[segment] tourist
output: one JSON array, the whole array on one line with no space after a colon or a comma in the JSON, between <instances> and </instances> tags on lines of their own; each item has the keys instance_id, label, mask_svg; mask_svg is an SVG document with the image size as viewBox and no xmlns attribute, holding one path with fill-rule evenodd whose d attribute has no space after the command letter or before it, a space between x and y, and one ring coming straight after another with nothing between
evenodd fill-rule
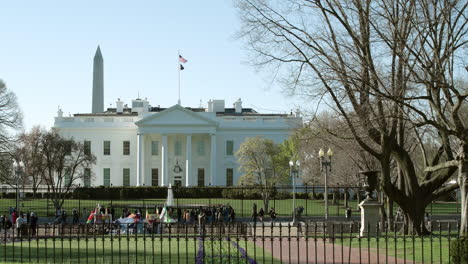
<instances>
[{"instance_id":1,"label":"tourist","mask_svg":"<svg viewBox=\"0 0 468 264\"><path fill-rule=\"evenodd\" d=\"M403 217L402 216L402 212L401 208L398 208L396 214L396 215L395 217L396 221L401 221Z\"/></svg>"},{"instance_id":2,"label":"tourist","mask_svg":"<svg viewBox=\"0 0 468 264\"><path fill-rule=\"evenodd\" d=\"M263 222L264 215L265 213L263 208L260 208L259 212L258 213L258 217L261 223L262 222Z\"/></svg>"},{"instance_id":3,"label":"tourist","mask_svg":"<svg viewBox=\"0 0 468 264\"><path fill-rule=\"evenodd\" d=\"M271 221L273 222L276 218L277 215L274 208L272 207L269 212L270 218L271 216Z\"/></svg>"},{"instance_id":4,"label":"tourist","mask_svg":"<svg viewBox=\"0 0 468 264\"><path fill-rule=\"evenodd\" d=\"M252 220L255 224L257 221L258 215L257 210L257 206L255 202L253 205L251 219L251 222Z\"/></svg>"},{"instance_id":5,"label":"tourist","mask_svg":"<svg viewBox=\"0 0 468 264\"><path fill-rule=\"evenodd\" d=\"M235 220L235 213L234 209L230 206L230 213L231 211L230 216L230 222L234 222Z\"/></svg>"},{"instance_id":6,"label":"tourist","mask_svg":"<svg viewBox=\"0 0 468 264\"><path fill-rule=\"evenodd\" d=\"M210 209L211 213L211 220L212 222L216 222L216 209L214 206Z\"/></svg>"},{"instance_id":7,"label":"tourist","mask_svg":"<svg viewBox=\"0 0 468 264\"><path fill-rule=\"evenodd\" d=\"M67 214L65 209L62 210L62 216L61 214L62 221L61 222L65 224L67 219Z\"/></svg>"},{"instance_id":8,"label":"tourist","mask_svg":"<svg viewBox=\"0 0 468 264\"><path fill-rule=\"evenodd\" d=\"M18 237L23 235L25 232L24 233L24 228L26 225L26 220L23 213L21 211L19 215L20 216L16 219L16 223L17 235Z\"/></svg>"},{"instance_id":9,"label":"tourist","mask_svg":"<svg viewBox=\"0 0 468 264\"><path fill-rule=\"evenodd\" d=\"M13 224L14 225L15 225L18 217L18 212L17 214L16 209L13 209L13 210L11 214L11 221Z\"/></svg>"},{"instance_id":10,"label":"tourist","mask_svg":"<svg viewBox=\"0 0 468 264\"><path fill-rule=\"evenodd\" d=\"M218 211L217 219L218 223L222 223L223 221L223 217L224 211L223 207L220 207Z\"/></svg>"},{"instance_id":11,"label":"tourist","mask_svg":"<svg viewBox=\"0 0 468 264\"><path fill-rule=\"evenodd\" d=\"M197 216L195 209L192 209L191 212L191 223L195 223Z\"/></svg>"},{"instance_id":12,"label":"tourist","mask_svg":"<svg viewBox=\"0 0 468 264\"><path fill-rule=\"evenodd\" d=\"M206 216L205 210L201 209L199 214L198 216L199 232L200 235L204 235L205 233Z\"/></svg>"},{"instance_id":13,"label":"tourist","mask_svg":"<svg viewBox=\"0 0 468 264\"><path fill-rule=\"evenodd\" d=\"M184 221L187 225L190 221L190 214L188 210L186 208L184 211Z\"/></svg>"},{"instance_id":14,"label":"tourist","mask_svg":"<svg viewBox=\"0 0 468 264\"><path fill-rule=\"evenodd\" d=\"M60 224L63 219L62 218L62 212L61 208L58 208L56 211L55 215L55 219L53 223L56 224Z\"/></svg>"},{"instance_id":15,"label":"tourist","mask_svg":"<svg viewBox=\"0 0 468 264\"><path fill-rule=\"evenodd\" d=\"M79 223L79 216L78 211L75 207L72 212L72 223L76 225L77 224Z\"/></svg>"},{"instance_id":16,"label":"tourist","mask_svg":"<svg viewBox=\"0 0 468 264\"><path fill-rule=\"evenodd\" d=\"M224 211L224 222L228 223L230 220L230 216L231 212L230 207L226 207Z\"/></svg>"},{"instance_id":17,"label":"tourist","mask_svg":"<svg viewBox=\"0 0 468 264\"><path fill-rule=\"evenodd\" d=\"M177 217L178 223L181 223L182 217L182 212L181 208L177 208Z\"/></svg>"},{"instance_id":18,"label":"tourist","mask_svg":"<svg viewBox=\"0 0 468 264\"><path fill-rule=\"evenodd\" d=\"M38 220L38 218L34 212L31 212L30 225L31 235L34 236L36 235L37 226Z\"/></svg>"},{"instance_id":19,"label":"tourist","mask_svg":"<svg viewBox=\"0 0 468 264\"><path fill-rule=\"evenodd\" d=\"M352 212L352 211L350 207L347 207L345 213L346 220L350 221L351 220Z\"/></svg>"},{"instance_id":20,"label":"tourist","mask_svg":"<svg viewBox=\"0 0 468 264\"><path fill-rule=\"evenodd\" d=\"M83 218L83 222L86 223L87 217L88 217L90 213L88 213L85 207L84 207L82 211L82 215L81 215Z\"/></svg>"},{"instance_id":21,"label":"tourist","mask_svg":"<svg viewBox=\"0 0 468 264\"><path fill-rule=\"evenodd\" d=\"M0 230L5 229L6 217L3 215L1 215L0 218Z\"/></svg>"}]
</instances>

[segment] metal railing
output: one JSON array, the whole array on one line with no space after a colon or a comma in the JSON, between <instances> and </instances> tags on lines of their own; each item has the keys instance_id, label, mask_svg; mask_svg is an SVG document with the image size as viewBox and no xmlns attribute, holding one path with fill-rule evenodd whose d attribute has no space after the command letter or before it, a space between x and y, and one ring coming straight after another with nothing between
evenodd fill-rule
<instances>
[{"instance_id":1,"label":"metal railing","mask_svg":"<svg viewBox=\"0 0 468 264\"><path fill-rule=\"evenodd\" d=\"M366 232L360 234L361 225L357 222L301 222L296 225L286 222L255 222L209 223L200 221L192 224L137 223L127 224L112 223L94 224L23 225L18 228L10 228L0 227L0 262L5 263L184 263L466 263L458 258L466 253L467 244L463 244L464 238L458 235L458 223L446 222L434 222L427 224L431 234L424 236L418 236L410 230L406 234L399 231L405 226L377 226L374 230L368 227Z\"/></svg>"},{"instance_id":2,"label":"metal railing","mask_svg":"<svg viewBox=\"0 0 468 264\"><path fill-rule=\"evenodd\" d=\"M293 207L291 186L276 187L273 191L268 204L269 208L265 208L261 195L264 188L237 186L239 187L192 187L196 192L187 191L187 188L174 188L174 202L179 207L209 207L232 206L237 218L251 218L254 204L256 204L257 210L263 209L267 213L272 207L280 218L292 217ZM81 223L97 205L109 208L113 208L115 216L119 217L125 209L132 212L138 209L142 212L148 208L161 207L165 202L166 193L159 195L158 198L148 198L142 194L130 195L126 191L118 192L121 188L117 187L103 188L95 188L93 192L101 192L107 189L117 190L108 198L87 198L83 195L69 194L62 207L68 214L67 222L72 222L72 213L75 208L78 212ZM332 187L328 188L329 204L328 202L329 216L333 219L338 217L344 217L347 207L351 209L354 217L359 217L358 203L363 199L364 194L359 187ZM20 188L20 194L19 211L26 212L35 212L42 222L51 222L56 213L56 209L46 189L42 188L38 189L35 198L31 189ZM325 214L324 191L323 186L301 186L296 188L296 206L302 208L301 216L306 218L323 219ZM456 201L446 202L436 201L427 206L426 211L432 217L439 219L458 218L460 210L460 203ZM14 208L16 204L15 195L16 188L3 188L0 194L0 214L8 215L10 207ZM158 188L159 194L167 189ZM394 203L394 213L399 207ZM209 195L216 192L217 196ZM135 190L139 188L129 188Z\"/></svg>"}]
</instances>

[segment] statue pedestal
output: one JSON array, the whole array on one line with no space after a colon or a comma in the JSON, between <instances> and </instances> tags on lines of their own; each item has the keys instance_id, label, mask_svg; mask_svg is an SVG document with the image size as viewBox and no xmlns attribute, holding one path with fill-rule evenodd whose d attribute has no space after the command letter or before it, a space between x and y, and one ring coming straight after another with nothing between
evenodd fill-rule
<instances>
[{"instance_id":1,"label":"statue pedestal","mask_svg":"<svg viewBox=\"0 0 468 264\"><path fill-rule=\"evenodd\" d=\"M359 236L361 237L372 236L376 235L379 226L380 218L379 210L382 205L376 200L369 200L367 199L359 204L361 211L361 226Z\"/></svg>"}]
</instances>

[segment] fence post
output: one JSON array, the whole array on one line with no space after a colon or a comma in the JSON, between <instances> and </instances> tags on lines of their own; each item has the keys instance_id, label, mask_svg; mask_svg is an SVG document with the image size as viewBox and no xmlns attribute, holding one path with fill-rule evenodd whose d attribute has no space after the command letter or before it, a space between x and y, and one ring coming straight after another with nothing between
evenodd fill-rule
<instances>
[{"instance_id":1,"label":"fence post","mask_svg":"<svg viewBox=\"0 0 468 264\"><path fill-rule=\"evenodd\" d=\"M241 199L241 216L244 217L244 193L243 184L241 184L241 194L242 192Z\"/></svg>"},{"instance_id":2,"label":"fence post","mask_svg":"<svg viewBox=\"0 0 468 264\"><path fill-rule=\"evenodd\" d=\"M81 197L79 197L78 200L78 215L81 211Z\"/></svg>"},{"instance_id":3,"label":"fence post","mask_svg":"<svg viewBox=\"0 0 468 264\"><path fill-rule=\"evenodd\" d=\"M309 198L308 187L306 184L305 189L305 195L306 193L305 202L305 212L306 216L310 216L308 214L308 202Z\"/></svg>"}]
</instances>

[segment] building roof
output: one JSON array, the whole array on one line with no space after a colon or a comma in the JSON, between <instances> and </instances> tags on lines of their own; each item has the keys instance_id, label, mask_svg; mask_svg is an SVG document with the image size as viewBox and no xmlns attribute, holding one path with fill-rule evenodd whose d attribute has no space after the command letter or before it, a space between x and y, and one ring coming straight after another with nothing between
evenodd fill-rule
<instances>
[{"instance_id":1,"label":"building roof","mask_svg":"<svg viewBox=\"0 0 468 264\"><path fill-rule=\"evenodd\" d=\"M236 113L234 108L225 108L225 112L216 112L216 116L268 116L287 117L287 114L262 114L257 112L251 108L242 108L242 113ZM117 113L116 108L107 108L106 112L100 113L82 113L74 114L75 117L94 116L138 116L138 112L130 112L133 110L130 108L123 108L123 113ZM159 107L150 107L148 112L161 112L169 108L163 108ZM194 112L206 112L206 108L199 108L185 107L185 109L190 110Z\"/></svg>"}]
</instances>

